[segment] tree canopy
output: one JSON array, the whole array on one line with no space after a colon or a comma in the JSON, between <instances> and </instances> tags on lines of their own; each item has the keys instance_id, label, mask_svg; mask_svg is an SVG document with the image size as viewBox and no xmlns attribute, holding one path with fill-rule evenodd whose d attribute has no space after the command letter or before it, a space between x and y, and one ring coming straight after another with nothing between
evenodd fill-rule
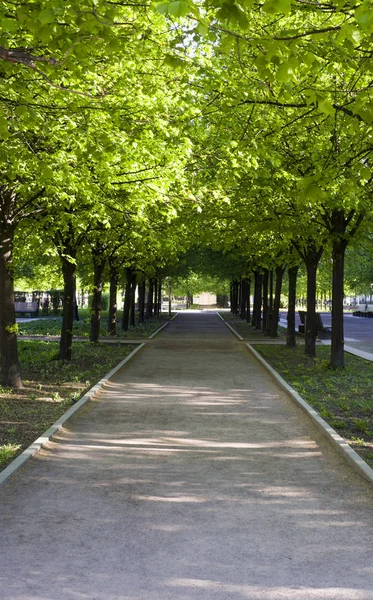
<instances>
[{"instance_id":1,"label":"tree canopy","mask_svg":"<svg viewBox=\"0 0 373 600\"><path fill-rule=\"evenodd\" d=\"M14 257L20 266L35 244L42 263L48 255L59 256L66 284L75 276L75 265L89 255L132 270L144 277L166 277L197 246L225 259L212 261L217 277L248 278L255 272L309 260L316 243L320 256L329 256L335 266L333 295L340 300L344 255L355 256L370 231L372 179L373 67L373 5L371 0L313 2L301 0L227 1L126 2L111 0L35 0L28 3L0 1L0 280L0 369L2 382L17 385L16 340L12 305ZM341 333L334 339L334 357L341 351Z\"/></svg>"}]
</instances>

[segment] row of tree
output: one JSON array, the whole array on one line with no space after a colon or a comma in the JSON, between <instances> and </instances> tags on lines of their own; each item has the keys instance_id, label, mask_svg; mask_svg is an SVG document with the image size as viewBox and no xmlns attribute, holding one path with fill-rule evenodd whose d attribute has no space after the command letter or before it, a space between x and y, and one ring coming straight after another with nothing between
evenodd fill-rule
<instances>
[{"instance_id":1,"label":"row of tree","mask_svg":"<svg viewBox=\"0 0 373 600\"><path fill-rule=\"evenodd\" d=\"M0 40L0 168L0 383L14 386L21 385L17 358L13 295L14 247L17 255L39 253L58 256L64 280L64 310L60 358L69 359L75 274L79 261L92 261L94 303L91 337L95 339L100 315L99 296L106 267L113 288L119 273L126 269L129 299L133 295L134 279L165 277L195 243L224 258L215 262L215 275L229 274L244 280L288 267L296 269L302 259L307 271L308 354L313 355L315 280L320 257L329 253L333 264L333 329L331 364L343 366L343 328L342 309L345 248L370 232L372 175L371 167L373 107L372 93L373 15L371 0L313 3L284 0L268 0L255 6L222 0L165 2L154 5L107 0L36 0L30 3L16 0L0 4L0 23L4 33Z\"/></svg>"}]
</instances>

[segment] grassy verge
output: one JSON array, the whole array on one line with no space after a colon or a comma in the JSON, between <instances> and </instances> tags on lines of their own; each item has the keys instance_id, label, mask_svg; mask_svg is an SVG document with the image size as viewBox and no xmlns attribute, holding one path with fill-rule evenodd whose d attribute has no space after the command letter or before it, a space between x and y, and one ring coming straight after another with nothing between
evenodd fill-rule
<instances>
[{"instance_id":1,"label":"grassy verge","mask_svg":"<svg viewBox=\"0 0 373 600\"><path fill-rule=\"evenodd\" d=\"M4 468L20 453L34 441L75 402L91 387L131 352L137 346L129 344L125 346L101 344L74 343L73 360L65 363L55 360L58 350L58 342L31 341L19 341L19 353L24 389L18 390L0 387L0 470Z\"/></svg>"},{"instance_id":2,"label":"grassy verge","mask_svg":"<svg viewBox=\"0 0 373 600\"><path fill-rule=\"evenodd\" d=\"M341 370L334 370L328 366L330 351L328 347L318 347L318 358L313 361L307 358L304 353L304 348L289 349L284 346L255 345L255 347L276 371L319 413L322 418L342 436L369 465L373 468L373 363L346 353L345 360L345 368Z\"/></svg>"},{"instance_id":3,"label":"grassy verge","mask_svg":"<svg viewBox=\"0 0 373 600\"><path fill-rule=\"evenodd\" d=\"M220 314L223 318L228 323L246 340L258 340L262 339L267 341L275 339L267 336L260 330L256 330L251 324L242 319L237 315L235 315L229 312L220 312ZM278 340L285 339L286 330L280 326L278 328Z\"/></svg>"},{"instance_id":4,"label":"grassy verge","mask_svg":"<svg viewBox=\"0 0 373 600\"><path fill-rule=\"evenodd\" d=\"M19 335L60 336L62 317L52 318L37 320L30 320L26 322L19 323ZM118 325L118 339L135 338L147 338L159 328L163 324L170 319L167 313L161 313L159 316L148 319L143 323L138 323L135 327L130 327L128 331L122 331ZM73 336L89 337L90 327L90 318L83 318L79 321L74 321L73 330ZM109 337L107 330L108 321L107 316L102 318L101 322L100 337Z\"/></svg>"}]
</instances>

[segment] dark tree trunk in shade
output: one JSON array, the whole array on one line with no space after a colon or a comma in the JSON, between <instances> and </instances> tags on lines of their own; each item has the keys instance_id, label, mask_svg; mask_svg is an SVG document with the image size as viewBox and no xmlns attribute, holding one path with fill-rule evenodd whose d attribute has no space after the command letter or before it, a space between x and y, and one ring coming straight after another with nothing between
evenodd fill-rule
<instances>
[{"instance_id":1,"label":"dark tree trunk in shade","mask_svg":"<svg viewBox=\"0 0 373 600\"><path fill-rule=\"evenodd\" d=\"M281 299L282 281L285 268L284 266L277 266L275 271L276 273L275 296L274 301L274 306L272 314L271 327L271 337L277 337L278 333L278 322L279 314Z\"/></svg>"},{"instance_id":2,"label":"dark tree trunk in shade","mask_svg":"<svg viewBox=\"0 0 373 600\"><path fill-rule=\"evenodd\" d=\"M75 262L71 262L68 257L75 261L76 253L76 249L65 247L65 251L64 254L60 253L60 257L62 265L62 269L64 284L63 313L60 342L59 355L59 360L71 360L72 352L73 327L74 305L74 281L76 270Z\"/></svg>"},{"instance_id":3,"label":"dark tree trunk in shade","mask_svg":"<svg viewBox=\"0 0 373 600\"><path fill-rule=\"evenodd\" d=\"M144 276L139 283L138 292L138 301L139 323L143 323L145 319L145 296L146 284Z\"/></svg>"},{"instance_id":4,"label":"dark tree trunk in shade","mask_svg":"<svg viewBox=\"0 0 373 600\"><path fill-rule=\"evenodd\" d=\"M241 279L240 285L241 289L240 298L240 318L243 319L246 317L246 307L247 301L246 303L247 286L246 279Z\"/></svg>"},{"instance_id":5,"label":"dark tree trunk in shade","mask_svg":"<svg viewBox=\"0 0 373 600\"><path fill-rule=\"evenodd\" d=\"M93 265L93 287L92 292L93 292L91 312L90 335L90 341L96 343L99 339L101 319L102 305L103 275L106 261L103 255L103 253L97 245L92 249Z\"/></svg>"},{"instance_id":6,"label":"dark tree trunk in shade","mask_svg":"<svg viewBox=\"0 0 373 600\"><path fill-rule=\"evenodd\" d=\"M323 252L323 246L318 246L314 239L310 239L305 247L301 247L298 243L292 242L299 253L305 264L307 273L307 287L305 333L305 354L311 358L316 358L316 285L317 267Z\"/></svg>"},{"instance_id":7,"label":"dark tree trunk in shade","mask_svg":"<svg viewBox=\"0 0 373 600\"><path fill-rule=\"evenodd\" d=\"M305 353L311 358L316 358L316 337L317 333L316 328L316 310L315 306L316 298L316 286L317 268L318 260L317 263L309 262L306 264L307 274L307 307L305 325Z\"/></svg>"},{"instance_id":8,"label":"dark tree trunk in shade","mask_svg":"<svg viewBox=\"0 0 373 600\"><path fill-rule=\"evenodd\" d=\"M287 326L286 345L289 347L295 347L296 345L295 313L296 299L296 293L297 277L299 268L298 266L294 266L288 268L288 303Z\"/></svg>"},{"instance_id":9,"label":"dark tree trunk in shade","mask_svg":"<svg viewBox=\"0 0 373 600\"><path fill-rule=\"evenodd\" d=\"M154 300L154 282L153 278L149 279L148 300L146 310L146 314L147 318L151 318L153 316Z\"/></svg>"},{"instance_id":10,"label":"dark tree trunk in shade","mask_svg":"<svg viewBox=\"0 0 373 600\"><path fill-rule=\"evenodd\" d=\"M246 322L249 323L250 323L251 319L251 308L250 304L251 300L251 278L247 279L247 299L246 318Z\"/></svg>"},{"instance_id":11,"label":"dark tree trunk in shade","mask_svg":"<svg viewBox=\"0 0 373 600\"><path fill-rule=\"evenodd\" d=\"M127 331L129 327L130 312L131 304L131 292L132 270L129 266L126 269L126 277L125 292L123 309L122 322L122 330Z\"/></svg>"},{"instance_id":12,"label":"dark tree trunk in shade","mask_svg":"<svg viewBox=\"0 0 373 600\"><path fill-rule=\"evenodd\" d=\"M261 329L261 321L262 299L262 283L263 277L261 273L255 270L254 277L254 299L253 314L253 318L252 325L257 329Z\"/></svg>"},{"instance_id":13,"label":"dark tree trunk in shade","mask_svg":"<svg viewBox=\"0 0 373 600\"><path fill-rule=\"evenodd\" d=\"M234 314L238 315L239 313L239 281L237 280L234 281L235 295L235 312Z\"/></svg>"},{"instance_id":14,"label":"dark tree trunk in shade","mask_svg":"<svg viewBox=\"0 0 373 600\"><path fill-rule=\"evenodd\" d=\"M157 304L158 286L158 282L157 278L154 278L153 283L153 312L154 316L157 316Z\"/></svg>"},{"instance_id":15,"label":"dark tree trunk in shade","mask_svg":"<svg viewBox=\"0 0 373 600\"><path fill-rule=\"evenodd\" d=\"M269 273L268 269L265 269L263 275L263 312L262 331L265 332L267 327L267 320L269 308L268 292L269 280Z\"/></svg>"},{"instance_id":16,"label":"dark tree trunk in shade","mask_svg":"<svg viewBox=\"0 0 373 600\"><path fill-rule=\"evenodd\" d=\"M345 253L348 241L345 235L347 224L345 212L342 210L332 212L332 223L335 236L333 241L332 252L333 265L332 278L332 335L331 346L330 365L335 368L344 367L344 329L343 310L344 288L344 271Z\"/></svg>"},{"instance_id":17,"label":"dark tree trunk in shade","mask_svg":"<svg viewBox=\"0 0 373 600\"><path fill-rule=\"evenodd\" d=\"M119 270L117 265L109 261L110 267L110 282L109 305L108 332L110 336L116 336L117 330L116 326L117 314L117 296L119 276Z\"/></svg>"},{"instance_id":18,"label":"dark tree trunk in shade","mask_svg":"<svg viewBox=\"0 0 373 600\"><path fill-rule=\"evenodd\" d=\"M131 281L130 302L130 324L131 326L135 326L135 300L136 286L136 282L137 278L135 273L132 273Z\"/></svg>"},{"instance_id":19,"label":"dark tree trunk in shade","mask_svg":"<svg viewBox=\"0 0 373 600\"><path fill-rule=\"evenodd\" d=\"M272 268L269 272L269 308L272 312L273 308L273 270Z\"/></svg>"},{"instance_id":20,"label":"dark tree trunk in shade","mask_svg":"<svg viewBox=\"0 0 373 600\"><path fill-rule=\"evenodd\" d=\"M162 308L162 281L163 280L159 279L158 289L157 308L157 312L158 316L161 312ZM192 298L192 304L193 302L193 296Z\"/></svg>"},{"instance_id":21,"label":"dark tree trunk in shade","mask_svg":"<svg viewBox=\"0 0 373 600\"><path fill-rule=\"evenodd\" d=\"M14 299L14 283L12 261L14 233L14 227L0 220L0 384L6 386L18 389L22 387L22 383L19 366L17 344L15 312Z\"/></svg>"}]
</instances>

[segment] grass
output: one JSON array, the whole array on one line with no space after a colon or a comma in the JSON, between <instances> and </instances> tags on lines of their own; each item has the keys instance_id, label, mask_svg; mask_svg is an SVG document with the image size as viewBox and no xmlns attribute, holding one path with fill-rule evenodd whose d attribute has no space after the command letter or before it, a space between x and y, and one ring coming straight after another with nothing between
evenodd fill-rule
<instances>
[{"instance_id":1,"label":"grass","mask_svg":"<svg viewBox=\"0 0 373 600\"><path fill-rule=\"evenodd\" d=\"M31 341L21 340L18 343L21 372L24 388L20 390L0 387L0 469L4 468L20 453L36 439L92 386L131 352L136 346L129 344L124 346L117 344L89 344L82 342L74 343L72 360L67 362L55 360L58 350L58 342Z\"/></svg>"},{"instance_id":2,"label":"grass","mask_svg":"<svg viewBox=\"0 0 373 600\"><path fill-rule=\"evenodd\" d=\"M330 348L323 346L317 348L318 358L314 360L309 359L304 353L304 348L300 347L292 349L279 345L274 346L258 344L254 346L268 362L320 415L323 419L341 435L369 465L373 468L373 363L346 353L345 358L345 368L336 370L329 367Z\"/></svg>"},{"instance_id":3,"label":"grass","mask_svg":"<svg viewBox=\"0 0 373 600\"><path fill-rule=\"evenodd\" d=\"M19 335L56 336L60 335L62 318L58 317L55 318L52 317L40 320L32 319L26 322L19 323ZM153 333L164 323L170 319L167 313L161 313L159 316L148 319L143 323L138 323L135 327L130 327L128 331L123 331L118 325L118 335L115 337L125 339L146 338ZM90 329L90 320L87 309L79 321L74 321L73 328L73 335L77 337L89 337ZM101 321L100 337L109 337L107 332L108 318L104 315Z\"/></svg>"},{"instance_id":4,"label":"grass","mask_svg":"<svg viewBox=\"0 0 373 600\"><path fill-rule=\"evenodd\" d=\"M273 340L274 338L267 336L260 330L255 329L251 324L242 319L237 315L235 315L230 312L224 312L218 313L246 340ZM284 340L285 338L286 330L280 326L278 328L278 337L275 339Z\"/></svg>"}]
</instances>

